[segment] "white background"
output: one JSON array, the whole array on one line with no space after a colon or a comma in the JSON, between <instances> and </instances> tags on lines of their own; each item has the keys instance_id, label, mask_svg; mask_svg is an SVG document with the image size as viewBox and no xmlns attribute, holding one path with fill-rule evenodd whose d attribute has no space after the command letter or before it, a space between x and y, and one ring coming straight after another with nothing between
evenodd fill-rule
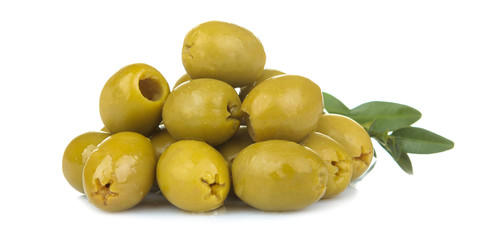
<instances>
[{"instance_id":1,"label":"white background","mask_svg":"<svg viewBox=\"0 0 478 240\"><path fill-rule=\"evenodd\" d=\"M290 238L345 239L412 239L437 237L459 239L477 239L478 208L477 187L477 88L475 83L478 79L478 6L476 1L423 1L419 0L385 1L295 1L254 1L162 1L76 1L0 1L0 148L0 217L2 221L0 239L60 237L75 239L127 238L142 239L176 239L183 235L198 238L219 239ZM102 212L89 204L86 198L71 188L63 177L61 166L63 151L70 140L81 133L102 128L98 107L99 95L103 85L112 74L125 65L137 62L148 63L161 71L171 85L184 73L181 58L182 41L188 30L198 24L211 19L236 23L254 32L263 43L267 56L266 67L305 76L313 80L325 91L335 95L350 107L372 100L392 101L414 106L424 115L416 124L455 141L454 150L432 155L411 155L415 174L410 176L402 172L389 156L379 148L376 168L365 179L335 199L322 201L302 211L287 213L264 213L237 202L227 202L224 208L205 214L192 214L180 211L161 199L149 198L133 210L117 213Z\"/></svg>"}]
</instances>

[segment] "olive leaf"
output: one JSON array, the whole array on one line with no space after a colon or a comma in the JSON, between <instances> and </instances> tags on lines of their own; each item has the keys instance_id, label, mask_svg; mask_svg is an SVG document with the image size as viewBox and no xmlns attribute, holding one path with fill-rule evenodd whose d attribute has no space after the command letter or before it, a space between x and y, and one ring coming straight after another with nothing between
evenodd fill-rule
<instances>
[{"instance_id":1,"label":"olive leaf","mask_svg":"<svg viewBox=\"0 0 478 240\"><path fill-rule=\"evenodd\" d=\"M374 122L374 131L379 133L384 132L392 131L409 126L417 121L421 118L421 113L417 110L406 105L390 102L375 101L371 102L368 102L351 109L348 116L350 117L365 127L369 126Z\"/></svg>"},{"instance_id":2,"label":"olive leaf","mask_svg":"<svg viewBox=\"0 0 478 240\"><path fill-rule=\"evenodd\" d=\"M350 111L350 109L349 108L345 106L346 105L330 94L323 92L322 95L323 93L324 106L328 113L331 113L344 115L348 116Z\"/></svg>"},{"instance_id":3,"label":"olive leaf","mask_svg":"<svg viewBox=\"0 0 478 240\"><path fill-rule=\"evenodd\" d=\"M398 159L393 158L396 162L400 167L400 168L408 174L412 175L413 173L413 169L411 161L407 153L403 152L402 153Z\"/></svg>"},{"instance_id":4,"label":"olive leaf","mask_svg":"<svg viewBox=\"0 0 478 240\"><path fill-rule=\"evenodd\" d=\"M405 127L395 131L391 134L395 140L402 150L409 153L426 154L436 153L448 150L454 148L454 142L437 134L422 128L412 127Z\"/></svg>"},{"instance_id":5,"label":"olive leaf","mask_svg":"<svg viewBox=\"0 0 478 240\"><path fill-rule=\"evenodd\" d=\"M413 169L411 161L407 153L402 149L393 136L386 136L385 139L381 137L376 137L377 136L374 137L385 150L391 155L394 160L399 166L400 168L408 174L413 174Z\"/></svg>"},{"instance_id":6,"label":"olive leaf","mask_svg":"<svg viewBox=\"0 0 478 240\"><path fill-rule=\"evenodd\" d=\"M413 169L411 161L406 151L403 150L401 146L396 140L397 139L393 136L388 136L387 139L387 144L391 150L389 153L390 153L392 157L402 170L411 175L413 174Z\"/></svg>"}]
</instances>

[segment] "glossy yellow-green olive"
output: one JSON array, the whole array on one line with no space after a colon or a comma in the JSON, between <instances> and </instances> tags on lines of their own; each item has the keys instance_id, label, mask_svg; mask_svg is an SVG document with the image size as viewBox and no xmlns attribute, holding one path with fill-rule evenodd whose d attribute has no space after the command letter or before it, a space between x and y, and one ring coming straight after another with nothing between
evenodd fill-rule
<instances>
[{"instance_id":1,"label":"glossy yellow-green olive","mask_svg":"<svg viewBox=\"0 0 478 240\"><path fill-rule=\"evenodd\" d=\"M329 136L346 148L352 157L353 171L352 180L356 179L362 175L370 166L373 155L373 146L370 137L363 127L352 119L345 116L334 114L324 114L318 122L317 131Z\"/></svg>"},{"instance_id":2,"label":"glossy yellow-green olive","mask_svg":"<svg viewBox=\"0 0 478 240\"><path fill-rule=\"evenodd\" d=\"M159 159L160 155L165 151L168 146L177 141L174 137L172 137L164 126L160 126L153 134L150 138L152 144L156 154L157 159Z\"/></svg>"},{"instance_id":3,"label":"glossy yellow-green olive","mask_svg":"<svg viewBox=\"0 0 478 240\"><path fill-rule=\"evenodd\" d=\"M267 79L271 77L281 75L286 73L276 70L272 69L264 69L262 73L258 79L248 86L242 87L240 89L239 95L241 100L243 101L244 99L251 90L260 83Z\"/></svg>"},{"instance_id":4,"label":"glossy yellow-green olive","mask_svg":"<svg viewBox=\"0 0 478 240\"><path fill-rule=\"evenodd\" d=\"M350 183L353 171L353 167L351 157L347 150L337 142L328 136L317 132L313 132L307 136L301 144L313 150L323 160L327 167L328 175L327 189L323 198L330 198L339 194L345 190Z\"/></svg>"},{"instance_id":5,"label":"glossy yellow-green olive","mask_svg":"<svg viewBox=\"0 0 478 240\"><path fill-rule=\"evenodd\" d=\"M195 140L204 141L213 146L226 142L236 131L240 124L240 119L242 116L240 109L241 103L237 93L231 86L221 81L212 79L195 79L195 80L184 83L171 92L164 105L163 112L163 122L170 135L179 140Z\"/></svg>"},{"instance_id":6,"label":"glossy yellow-green olive","mask_svg":"<svg viewBox=\"0 0 478 240\"><path fill-rule=\"evenodd\" d=\"M254 142L250 137L246 125L241 125L234 135L226 142L216 147L216 148L223 156L228 164L228 168L231 174L232 170L232 163L238 153L246 147L254 143ZM232 188L229 192L229 197L234 197L235 195ZM231 177L232 180L232 174Z\"/></svg>"},{"instance_id":7,"label":"glossy yellow-green olive","mask_svg":"<svg viewBox=\"0 0 478 240\"><path fill-rule=\"evenodd\" d=\"M97 149L90 155L84 167L83 176L83 186L88 200L95 206L103 210L110 211L119 211L128 209L136 205L147 195L151 188L154 180L155 166L156 162L154 150L149 139L140 134L132 132L121 132L111 136L98 145Z\"/></svg>"},{"instance_id":8,"label":"glossy yellow-green olive","mask_svg":"<svg viewBox=\"0 0 478 240\"><path fill-rule=\"evenodd\" d=\"M173 90L183 83L187 82L191 80L192 80L190 76L187 73L183 75L178 79L173 87Z\"/></svg>"},{"instance_id":9,"label":"glossy yellow-green olive","mask_svg":"<svg viewBox=\"0 0 478 240\"><path fill-rule=\"evenodd\" d=\"M161 121L161 113L163 105L169 93L169 85L160 72L154 68L146 64L132 64L122 68L111 77L104 86L100 98L100 112L101 118L105 126L111 133L115 133L123 131L131 131L140 133L147 136L155 130Z\"/></svg>"},{"instance_id":10,"label":"glossy yellow-green olive","mask_svg":"<svg viewBox=\"0 0 478 240\"><path fill-rule=\"evenodd\" d=\"M156 171L158 184L163 194L167 200L177 207L184 210L194 212L202 212L212 210L222 206L224 201L228 194L230 186L229 172L226 162L220 153L212 147L204 142L192 140L182 140L175 143L171 144L161 156L158 162Z\"/></svg>"},{"instance_id":11,"label":"glossy yellow-green olive","mask_svg":"<svg viewBox=\"0 0 478 240\"><path fill-rule=\"evenodd\" d=\"M219 79L228 83L234 87L242 87L250 84L258 78L263 71L266 59L264 48L258 38L250 31L242 27L229 23L217 21L211 21L200 24L188 32L184 40L182 52L182 61L185 69L192 79L203 78L208 78Z\"/></svg>"},{"instance_id":12,"label":"glossy yellow-green olive","mask_svg":"<svg viewBox=\"0 0 478 240\"><path fill-rule=\"evenodd\" d=\"M234 159L241 150L250 145L254 143L254 142L250 137L247 128L247 126L243 125L239 127L239 128L233 136L226 142L216 147L216 148L223 156L227 162L229 167L230 168Z\"/></svg>"},{"instance_id":13,"label":"glossy yellow-green olive","mask_svg":"<svg viewBox=\"0 0 478 240\"><path fill-rule=\"evenodd\" d=\"M237 196L246 203L251 206L264 211L288 211L302 209L314 203L318 200L325 194L328 177L328 172L324 162L320 159L318 155L311 150L297 143L283 140L270 140L253 144L242 150L236 157L232 165L232 171L234 190Z\"/></svg>"},{"instance_id":14,"label":"glossy yellow-green olive","mask_svg":"<svg viewBox=\"0 0 478 240\"><path fill-rule=\"evenodd\" d=\"M176 139L172 137L164 126L165 125L160 125L152 135L150 138L151 143L155 151L156 155L156 159L158 160L161 154L173 143L177 141ZM157 185L157 181L154 181L153 186L151 190L151 192L158 192L159 190L159 186Z\"/></svg>"},{"instance_id":15,"label":"glossy yellow-green olive","mask_svg":"<svg viewBox=\"0 0 478 240\"><path fill-rule=\"evenodd\" d=\"M83 168L86 162L92 151L96 149L97 145L101 143L105 139L110 135L104 132L88 132L78 136L71 141L66 148L64 152L62 163L62 167L64 176L70 185L79 192L84 193L82 180L82 176Z\"/></svg>"},{"instance_id":16,"label":"glossy yellow-green olive","mask_svg":"<svg viewBox=\"0 0 478 240\"><path fill-rule=\"evenodd\" d=\"M273 139L280 139L298 142L304 139L308 134L316 129L317 122L323 110L323 100L320 87L312 81L304 77L295 75L281 75L270 78L253 88L243 101L242 108L247 125L252 138L255 142Z\"/></svg>"}]
</instances>

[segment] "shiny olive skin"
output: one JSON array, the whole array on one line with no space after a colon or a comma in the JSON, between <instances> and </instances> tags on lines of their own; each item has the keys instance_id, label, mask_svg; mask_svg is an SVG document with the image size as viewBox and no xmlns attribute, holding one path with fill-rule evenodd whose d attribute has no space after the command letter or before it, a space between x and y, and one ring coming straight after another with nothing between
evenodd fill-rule
<instances>
[{"instance_id":1,"label":"shiny olive skin","mask_svg":"<svg viewBox=\"0 0 478 240\"><path fill-rule=\"evenodd\" d=\"M160 126L153 134L150 138L151 144L152 144L156 154L157 159L159 159L160 155L173 143L177 141L174 137L172 137L164 126Z\"/></svg>"},{"instance_id":2,"label":"shiny olive skin","mask_svg":"<svg viewBox=\"0 0 478 240\"><path fill-rule=\"evenodd\" d=\"M84 166L86 162L92 151L96 149L97 145L111 135L104 132L88 132L80 135L74 138L67 146L64 152L62 163L62 166L64 177L73 188L82 193L84 193L82 179L82 174Z\"/></svg>"},{"instance_id":3,"label":"shiny olive skin","mask_svg":"<svg viewBox=\"0 0 478 240\"><path fill-rule=\"evenodd\" d=\"M163 122L170 135L179 140L195 140L204 141L213 146L216 146L225 142L235 133L240 124L240 120L242 116L240 109L241 103L237 93L231 86L221 81L213 79L195 79L195 80L184 83L171 92L164 105L163 112Z\"/></svg>"},{"instance_id":4,"label":"shiny olive skin","mask_svg":"<svg viewBox=\"0 0 478 240\"><path fill-rule=\"evenodd\" d=\"M131 131L140 133L146 136L150 135L157 127L161 121L161 113L163 105L170 91L168 83L160 72L154 68L146 64L137 63L129 65L124 67L117 72L108 80L104 86L100 96L100 112L101 118L105 126L111 133L115 133L123 131Z\"/></svg>"},{"instance_id":5,"label":"shiny olive skin","mask_svg":"<svg viewBox=\"0 0 478 240\"><path fill-rule=\"evenodd\" d=\"M154 181L154 177L156 160L154 150L149 139L138 133L132 132L121 132L115 134L104 140L90 156L85 164L83 174L83 186L88 200L95 206L106 211L119 211L128 209L138 204L149 192Z\"/></svg>"},{"instance_id":6,"label":"shiny olive skin","mask_svg":"<svg viewBox=\"0 0 478 240\"><path fill-rule=\"evenodd\" d=\"M234 135L226 142L216 147L216 148L223 156L228 164L228 168L231 174L232 172L232 163L239 152L246 147L254 143L254 142L250 137L246 125L241 125ZM229 192L229 197L234 197L235 195L232 187ZM231 177L232 180L232 174Z\"/></svg>"},{"instance_id":7,"label":"shiny olive skin","mask_svg":"<svg viewBox=\"0 0 478 240\"><path fill-rule=\"evenodd\" d=\"M158 162L156 171L157 181L161 191L167 200L177 207L183 210L193 212L202 212L212 210L222 206L224 201L228 194L230 186L230 178L227 164L222 155L212 147L204 142L192 140L182 140L175 143L171 144L161 156Z\"/></svg>"},{"instance_id":8,"label":"shiny olive skin","mask_svg":"<svg viewBox=\"0 0 478 240\"><path fill-rule=\"evenodd\" d=\"M349 117L335 114L324 114L319 120L317 128L317 132L319 132L329 136L346 148L352 157L353 171L352 180L356 179L362 175L370 166L373 156L373 147L370 136L362 126Z\"/></svg>"},{"instance_id":9,"label":"shiny olive skin","mask_svg":"<svg viewBox=\"0 0 478 240\"><path fill-rule=\"evenodd\" d=\"M173 87L173 90L183 83L187 82L191 80L192 80L190 76L186 73L187 74L184 74L178 79Z\"/></svg>"},{"instance_id":10,"label":"shiny olive skin","mask_svg":"<svg viewBox=\"0 0 478 240\"><path fill-rule=\"evenodd\" d=\"M234 190L237 196L246 203L251 206L264 211L290 211L304 208L314 203L318 200L325 194L328 177L328 173L325 163L320 159L318 155L311 150L294 142L283 140L269 140L250 145L241 151L236 157L232 165L232 171Z\"/></svg>"},{"instance_id":11,"label":"shiny olive skin","mask_svg":"<svg viewBox=\"0 0 478 240\"><path fill-rule=\"evenodd\" d=\"M268 78L284 74L286 73L277 70L271 69L264 69L262 73L258 79L251 84L247 86L243 87L240 88L239 96L240 96L241 101L243 101L249 92L256 86Z\"/></svg>"},{"instance_id":12,"label":"shiny olive skin","mask_svg":"<svg viewBox=\"0 0 478 240\"><path fill-rule=\"evenodd\" d=\"M231 168L233 160L241 150L250 145L254 143L254 142L250 137L247 128L247 126L243 125L241 125L234 135L226 142L216 147L216 148L223 156L224 157L228 164L229 168Z\"/></svg>"},{"instance_id":13,"label":"shiny olive skin","mask_svg":"<svg viewBox=\"0 0 478 240\"><path fill-rule=\"evenodd\" d=\"M208 78L219 79L226 82L234 87L242 87L250 84L258 78L263 71L266 59L264 48L258 38L250 31L242 27L229 23L217 21L211 21L200 24L188 32L184 40L182 52L182 61L186 71L190 75L192 79L201 78Z\"/></svg>"},{"instance_id":14,"label":"shiny olive skin","mask_svg":"<svg viewBox=\"0 0 478 240\"><path fill-rule=\"evenodd\" d=\"M313 150L323 160L327 167L328 175L327 189L323 199L331 198L339 194L345 190L350 183L353 171L353 167L351 157L347 150L337 142L328 136L317 132L313 132L307 136L307 138L302 141L301 144Z\"/></svg>"},{"instance_id":15,"label":"shiny olive skin","mask_svg":"<svg viewBox=\"0 0 478 240\"><path fill-rule=\"evenodd\" d=\"M318 120L323 110L323 100L320 87L312 81L304 77L295 75L280 75L270 78L253 88L243 101L241 109L244 113L244 118L249 130L251 137L255 142L273 139L280 139L298 142L302 140L311 132L315 131Z\"/></svg>"},{"instance_id":16,"label":"shiny olive skin","mask_svg":"<svg viewBox=\"0 0 478 240\"><path fill-rule=\"evenodd\" d=\"M164 126L165 125L160 125L152 135L150 138L151 143L155 151L156 155L156 160L158 160L161 154L173 143L177 141L176 139L172 137ZM159 192L159 186L157 185L157 181L153 181L153 188L152 186L151 192Z\"/></svg>"}]
</instances>

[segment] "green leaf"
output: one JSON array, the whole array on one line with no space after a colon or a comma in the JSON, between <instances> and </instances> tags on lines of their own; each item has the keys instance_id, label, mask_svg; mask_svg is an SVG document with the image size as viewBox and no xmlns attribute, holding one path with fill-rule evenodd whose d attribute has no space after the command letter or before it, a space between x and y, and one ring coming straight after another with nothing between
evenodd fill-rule
<instances>
[{"instance_id":1,"label":"green leaf","mask_svg":"<svg viewBox=\"0 0 478 240\"><path fill-rule=\"evenodd\" d=\"M421 113L417 110L411 107L401 104L389 102L374 101L372 102L368 102L358 106L350 110L349 116L363 126L370 126L373 122L373 131L379 133L397 130L398 129L409 126L421 118Z\"/></svg>"},{"instance_id":2,"label":"green leaf","mask_svg":"<svg viewBox=\"0 0 478 240\"><path fill-rule=\"evenodd\" d=\"M393 136L387 136L386 139L379 137L380 138L374 137L379 143L392 157L402 170L409 174L413 174L413 171L412 164L408 155L400 146L396 141L395 137Z\"/></svg>"},{"instance_id":3,"label":"green leaf","mask_svg":"<svg viewBox=\"0 0 478 240\"><path fill-rule=\"evenodd\" d=\"M454 142L450 140L432 132L422 128L412 127L407 127L405 128L399 129L393 132L391 135L394 136L395 140L402 150L409 153L425 154L436 153L448 150L454 148Z\"/></svg>"},{"instance_id":4,"label":"green leaf","mask_svg":"<svg viewBox=\"0 0 478 240\"><path fill-rule=\"evenodd\" d=\"M325 92L323 92L324 104L324 106L328 113L332 113L344 115L348 115L350 110L349 108L345 106L342 102L333 96Z\"/></svg>"},{"instance_id":5,"label":"green leaf","mask_svg":"<svg viewBox=\"0 0 478 240\"><path fill-rule=\"evenodd\" d=\"M394 138L389 136L387 139L387 143L386 143L389 150L390 155L396 160L397 159L399 159L402 154L402 151L400 147L396 142Z\"/></svg>"},{"instance_id":6,"label":"green leaf","mask_svg":"<svg viewBox=\"0 0 478 240\"><path fill-rule=\"evenodd\" d=\"M394 159L396 162L401 168L404 171L408 174L412 175L413 173L413 169L412 164L409 157L407 153L403 152L402 153L399 158Z\"/></svg>"}]
</instances>

